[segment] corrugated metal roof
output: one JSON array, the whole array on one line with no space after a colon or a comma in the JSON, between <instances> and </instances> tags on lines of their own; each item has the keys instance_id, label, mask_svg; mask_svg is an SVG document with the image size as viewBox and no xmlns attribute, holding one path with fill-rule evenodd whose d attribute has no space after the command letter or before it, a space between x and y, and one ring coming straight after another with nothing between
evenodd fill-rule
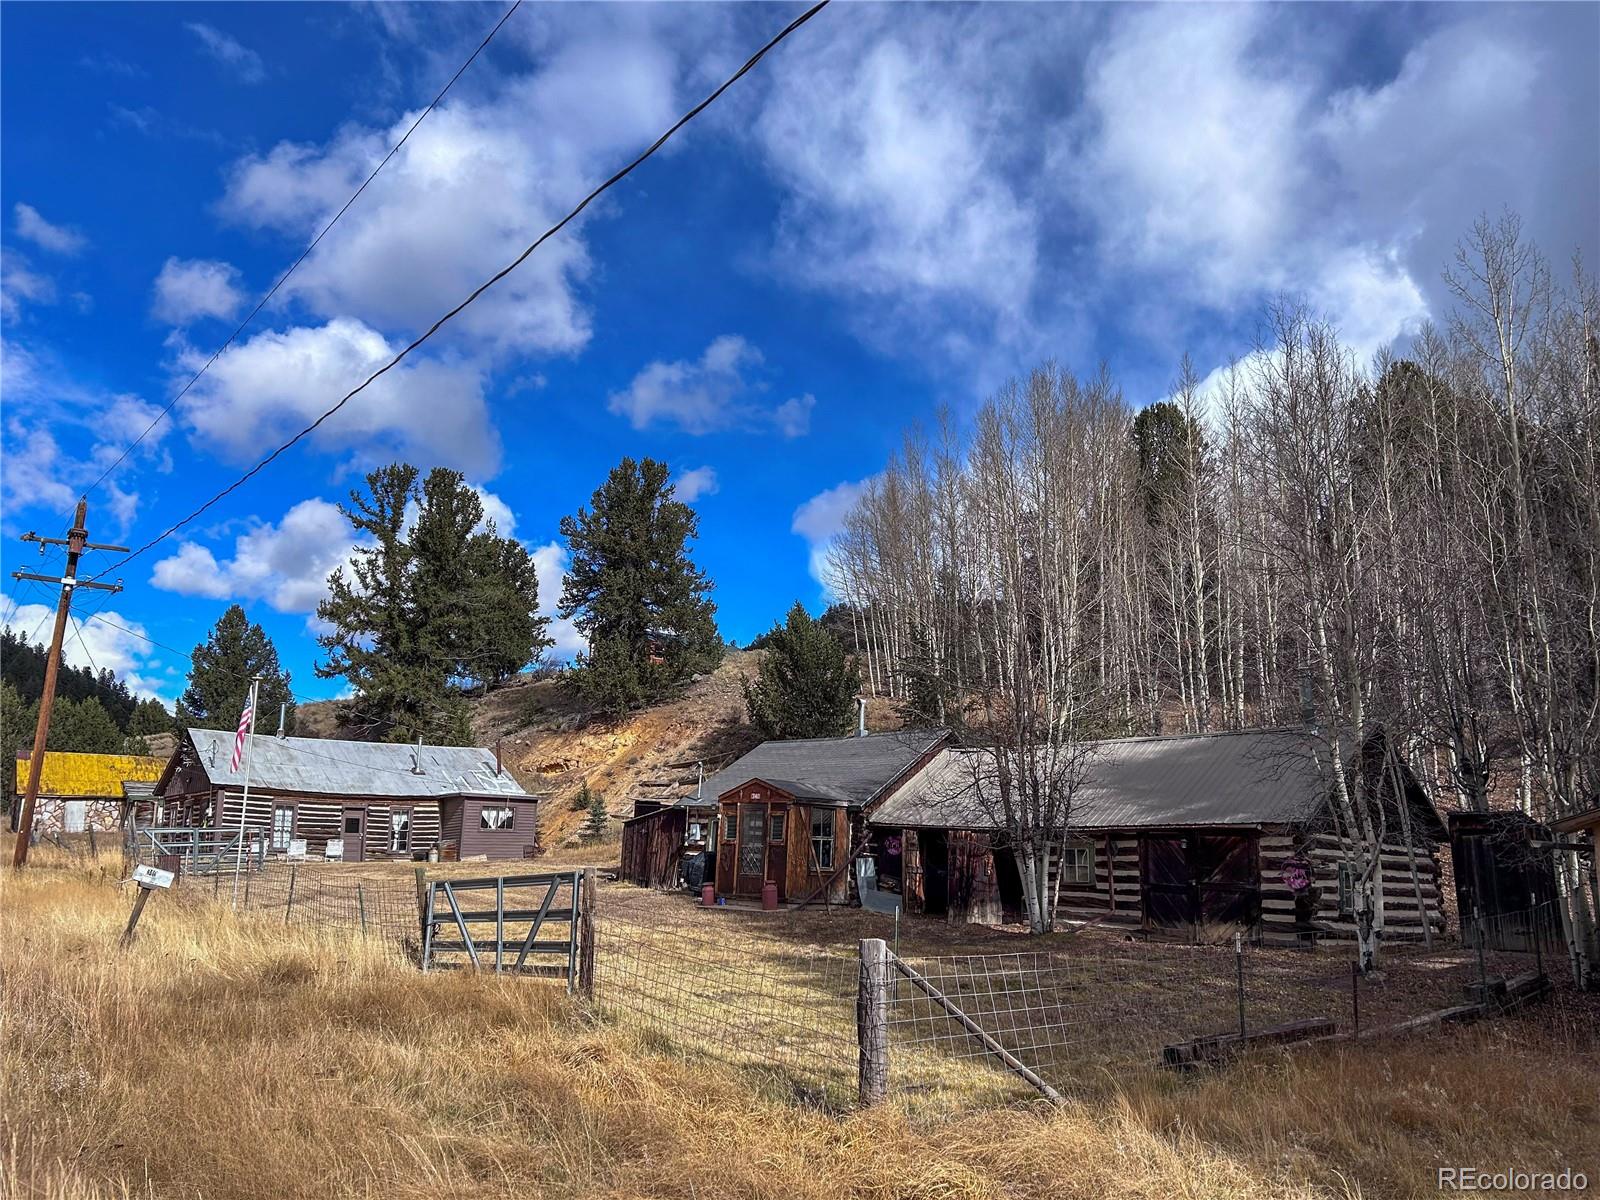
<instances>
[{"instance_id":1,"label":"corrugated metal roof","mask_svg":"<svg viewBox=\"0 0 1600 1200\"><path fill-rule=\"evenodd\" d=\"M116 798L123 796L122 785L125 780L158 780L167 760L151 756L123 755L46 751L42 769L39 792L43 795ZM20 755L16 763L16 785L19 792L25 789L30 758Z\"/></svg>"},{"instance_id":2,"label":"corrugated metal roof","mask_svg":"<svg viewBox=\"0 0 1600 1200\"><path fill-rule=\"evenodd\" d=\"M251 788L337 795L432 797L457 794L527 796L526 792L508 772L496 776L494 753L483 748L427 746L289 737L255 734L250 752ZM190 728L187 732L199 756L199 764L214 786L243 787L245 770L230 771L235 731Z\"/></svg>"},{"instance_id":3,"label":"corrugated metal roof","mask_svg":"<svg viewBox=\"0 0 1600 1200\"><path fill-rule=\"evenodd\" d=\"M793 793L795 788L856 807L868 803L918 759L939 744L947 736L943 730L910 730L855 737L768 741L703 782L700 801L690 798L678 801L679 805L714 804L718 797L753 779L762 779Z\"/></svg>"},{"instance_id":4,"label":"corrugated metal roof","mask_svg":"<svg viewBox=\"0 0 1600 1200\"><path fill-rule=\"evenodd\" d=\"M1301 821L1316 815L1331 787L1326 745L1302 730L1271 730L1201 735L1116 739L1094 743L1071 807L1068 826L1080 829L1277 824ZM870 817L874 824L937 828L995 829L998 805L982 800L992 785L980 751L947 750Z\"/></svg>"}]
</instances>

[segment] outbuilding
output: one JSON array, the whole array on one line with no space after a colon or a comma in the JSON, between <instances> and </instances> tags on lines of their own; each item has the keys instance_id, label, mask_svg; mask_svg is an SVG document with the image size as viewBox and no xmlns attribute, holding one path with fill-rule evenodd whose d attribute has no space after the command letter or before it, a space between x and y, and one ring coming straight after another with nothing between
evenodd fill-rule
<instances>
[{"instance_id":1,"label":"outbuilding","mask_svg":"<svg viewBox=\"0 0 1600 1200\"><path fill-rule=\"evenodd\" d=\"M149 756L47 751L43 761L33 823L35 831L47 835L116 831L124 825L133 806L125 794L125 785L147 783L160 777L166 760ZM20 797L25 790L31 758L29 754L18 755L15 765L16 796Z\"/></svg>"},{"instance_id":2,"label":"outbuilding","mask_svg":"<svg viewBox=\"0 0 1600 1200\"><path fill-rule=\"evenodd\" d=\"M1273 942L1355 935L1350 832L1339 826L1328 742L1307 729L1272 730L1106 740L1090 744L1050 871L1059 919L1195 936L1244 927ZM988 752L950 749L868 816L878 879L903 895L904 908L957 921L992 924L1023 919L1023 887L981 756ZM1442 927L1436 852L1445 828L1417 781L1401 764L1382 764L1382 734L1371 733L1343 765L1349 779L1359 770L1385 812L1381 864L1387 938L1412 938Z\"/></svg>"},{"instance_id":3,"label":"outbuilding","mask_svg":"<svg viewBox=\"0 0 1600 1200\"><path fill-rule=\"evenodd\" d=\"M306 853L353 860L419 858L436 847L444 857L524 858L538 848L537 803L487 749L255 735L249 753L249 798L245 807L245 765L232 769L233 730L185 729L155 789L161 825L231 831L243 828L268 838L271 850L283 851L304 840Z\"/></svg>"}]
</instances>

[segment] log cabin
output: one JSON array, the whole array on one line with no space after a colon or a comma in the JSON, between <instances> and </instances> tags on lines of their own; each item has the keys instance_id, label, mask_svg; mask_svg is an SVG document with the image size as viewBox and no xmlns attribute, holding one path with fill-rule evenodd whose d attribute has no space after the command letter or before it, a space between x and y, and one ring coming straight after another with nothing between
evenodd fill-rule
<instances>
[{"instance_id":1,"label":"log cabin","mask_svg":"<svg viewBox=\"0 0 1600 1200\"><path fill-rule=\"evenodd\" d=\"M1304 729L1114 739L1091 744L1049 879L1059 876L1057 920L1194 936L1241 927L1269 942L1283 944L1355 936L1349 831L1340 827L1326 742ZM879 884L902 894L905 909L957 921L997 925L1023 919L1022 882L990 797L978 798L988 774L969 757L983 752L950 749L867 815ZM1385 815L1381 860L1386 939L1420 939L1424 928L1443 930L1436 849L1447 834L1431 802L1408 769L1383 770L1381 733L1373 732L1345 763L1347 781L1359 769Z\"/></svg>"},{"instance_id":2,"label":"log cabin","mask_svg":"<svg viewBox=\"0 0 1600 1200\"><path fill-rule=\"evenodd\" d=\"M330 841L344 861L419 858L438 847L442 857L521 859L538 847L537 803L507 771L500 770L495 752L483 749L254 735L249 753L249 799L243 827L268 839L272 850L286 851L292 841L305 840L308 855L328 855ZM231 770L234 730L185 729L155 789L161 825L234 830L240 827L246 769Z\"/></svg>"},{"instance_id":3,"label":"log cabin","mask_svg":"<svg viewBox=\"0 0 1600 1200\"><path fill-rule=\"evenodd\" d=\"M709 837L715 849L715 885L718 896L758 900L766 883L776 886L779 902L849 901L853 885L850 868L863 842L865 811L895 794L939 753L949 736L944 731L910 730L849 737L766 742L702 783L701 797L715 798L716 814ZM680 801L684 807L700 807L704 799Z\"/></svg>"}]
</instances>

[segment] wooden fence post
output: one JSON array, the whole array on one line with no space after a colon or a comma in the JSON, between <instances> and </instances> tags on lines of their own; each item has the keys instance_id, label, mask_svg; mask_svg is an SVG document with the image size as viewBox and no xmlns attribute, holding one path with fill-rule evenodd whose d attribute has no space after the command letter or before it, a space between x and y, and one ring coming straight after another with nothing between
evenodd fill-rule
<instances>
[{"instance_id":1,"label":"wooden fence post","mask_svg":"<svg viewBox=\"0 0 1600 1200\"><path fill-rule=\"evenodd\" d=\"M358 906L358 912L361 930L365 938L367 931L367 923L363 889L362 884L358 881L356 885L356 895Z\"/></svg>"},{"instance_id":2,"label":"wooden fence post","mask_svg":"<svg viewBox=\"0 0 1600 1200\"><path fill-rule=\"evenodd\" d=\"M579 942L578 965L578 990L584 999L592 1001L594 997L596 952L595 939L596 884L597 880L595 868L585 867L581 876L578 901L578 936Z\"/></svg>"},{"instance_id":3,"label":"wooden fence post","mask_svg":"<svg viewBox=\"0 0 1600 1200\"><path fill-rule=\"evenodd\" d=\"M870 938L859 941L860 966L858 980L857 1014L858 1058L858 1100L863 1109L880 1103L886 1098L888 1083L888 997L889 962L887 943L882 939Z\"/></svg>"},{"instance_id":4,"label":"wooden fence post","mask_svg":"<svg viewBox=\"0 0 1600 1200\"><path fill-rule=\"evenodd\" d=\"M291 915L296 881L297 868L291 865L289 882L287 893L285 915L285 925L289 924Z\"/></svg>"},{"instance_id":5,"label":"wooden fence post","mask_svg":"<svg viewBox=\"0 0 1600 1200\"><path fill-rule=\"evenodd\" d=\"M427 929L427 914L428 910L427 899L426 867L419 866L414 869L414 874L417 897L419 928L419 945L426 941Z\"/></svg>"}]
</instances>

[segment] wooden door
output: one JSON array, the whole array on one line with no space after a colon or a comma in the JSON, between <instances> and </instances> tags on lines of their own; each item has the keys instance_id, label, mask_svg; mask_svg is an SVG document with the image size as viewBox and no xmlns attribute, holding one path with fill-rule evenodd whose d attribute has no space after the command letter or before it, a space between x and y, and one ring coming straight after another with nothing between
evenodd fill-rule
<instances>
[{"instance_id":1,"label":"wooden door","mask_svg":"<svg viewBox=\"0 0 1600 1200\"><path fill-rule=\"evenodd\" d=\"M1200 835L1191 838L1189 853L1197 895L1198 918L1202 926L1251 926L1259 916L1260 900L1254 837L1227 835Z\"/></svg>"},{"instance_id":2,"label":"wooden door","mask_svg":"<svg viewBox=\"0 0 1600 1200\"><path fill-rule=\"evenodd\" d=\"M343 813L342 825L343 857L346 862L362 861L364 857L364 842L366 822L366 810L362 808L346 808Z\"/></svg>"},{"instance_id":3,"label":"wooden door","mask_svg":"<svg viewBox=\"0 0 1600 1200\"><path fill-rule=\"evenodd\" d=\"M768 819L768 806L764 804L747 804L739 806L739 835L737 848L735 895L759 898L767 877Z\"/></svg>"},{"instance_id":4,"label":"wooden door","mask_svg":"<svg viewBox=\"0 0 1600 1200\"><path fill-rule=\"evenodd\" d=\"M1147 836L1142 839L1141 869L1145 919L1147 926L1172 927L1192 925L1195 919L1195 896L1188 862L1187 839L1180 836Z\"/></svg>"}]
</instances>

